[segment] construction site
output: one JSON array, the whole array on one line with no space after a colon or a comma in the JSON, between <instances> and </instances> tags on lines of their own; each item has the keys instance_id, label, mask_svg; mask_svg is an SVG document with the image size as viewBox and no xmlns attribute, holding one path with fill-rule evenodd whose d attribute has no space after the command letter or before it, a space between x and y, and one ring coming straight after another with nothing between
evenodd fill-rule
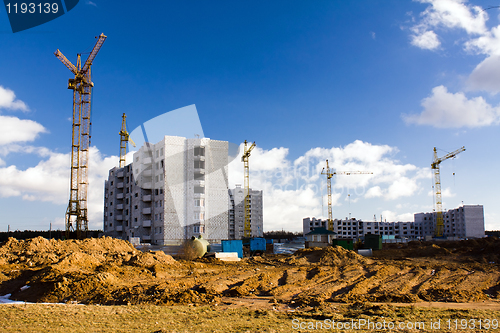
<instances>
[{"instance_id":1,"label":"construction site","mask_svg":"<svg viewBox=\"0 0 500 333\"><path fill-rule=\"evenodd\" d=\"M500 299L500 240L495 237L484 238L484 220L460 228L443 210L439 164L465 151L465 146L439 158L436 148L431 166L434 177L434 211L421 216L419 224L404 224L388 233L378 225L349 224L349 231L341 228L341 221L333 218L332 179L336 175L371 175L371 171L339 171L331 168L328 159L321 173L326 178L328 201L328 220L304 222L305 247L291 253L277 253L263 237L262 198L266 194L250 186L251 153L257 144L244 141L241 156L244 186L228 187L227 172L228 142L203 138L184 138L165 135L160 142L147 142L134 153L132 164L124 163L128 145L136 145L126 128L126 114L121 115L119 166L111 169L105 184L103 235L97 238L88 237L89 226L88 199L92 88L91 68L107 37L101 33L86 61L78 54L75 66L58 49L54 54L72 73L67 86L73 92L70 179L70 197L65 216L65 241L38 237L25 240L11 238L0 244L0 309L4 320L0 325L1 331L26 331L26 321L33 331L67 332L110 331L181 332L203 331L280 332L332 329L348 332L394 331L411 332L489 331L499 329ZM396 230L403 241L382 244L383 235L395 235ZM382 322L406 323L404 329L391 326L383 329L377 325ZM352 326L353 320L369 326ZM175 252L164 251L168 246L177 248ZM332 327L332 321L345 325Z\"/></svg>"}]
</instances>

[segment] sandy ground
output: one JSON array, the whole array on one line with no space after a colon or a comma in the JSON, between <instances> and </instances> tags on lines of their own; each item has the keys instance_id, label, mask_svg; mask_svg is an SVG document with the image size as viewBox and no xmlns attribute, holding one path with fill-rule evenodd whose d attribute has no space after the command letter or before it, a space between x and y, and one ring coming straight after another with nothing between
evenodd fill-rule
<instances>
[{"instance_id":1,"label":"sandy ground","mask_svg":"<svg viewBox=\"0 0 500 333\"><path fill-rule=\"evenodd\" d=\"M352 309L360 308L361 313L377 313L374 309L384 309L388 306L402 313L419 308L428 311L470 311L500 311L500 273L498 261L499 240L493 238L474 241L431 243L411 243L404 247L389 248L378 252L370 259L339 247L304 249L292 255L266 255L261 257L245 258L239 262L224 262L211 258L191 260L175 259L161 252L140 252L129 243L111 238L59 241L40 238L24 241L11 239L0 245L0 295L11 294L11 299L18 301L97 305L183 305L194 308L207 306L218 311L267 311L285 316L314 313L335 314L342 308L346 317L352 316Z\"/></svg>"}]
</instances>

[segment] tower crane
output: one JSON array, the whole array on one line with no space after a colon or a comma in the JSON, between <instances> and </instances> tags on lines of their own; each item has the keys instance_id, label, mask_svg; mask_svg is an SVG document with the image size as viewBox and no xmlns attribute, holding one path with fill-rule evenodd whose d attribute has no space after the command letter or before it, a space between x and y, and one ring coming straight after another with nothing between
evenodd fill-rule
<instances>
[{"instance_id":1,"label":"tower crane","mask_svg":"<svg viewBox=\"0 0 500 333\"><path fill-rule=\"evenodd\" d=\"M364 171L334 171L330 169L329 164L327 159L326 162L326 170L324 167L321 174L327 176L327 183L328 205L328 230L334 231L333 230L332 205L331 190L331 178L335 175L340 175L363 174L373 174L372 172Z\"/></svg>"},{"instance_id":2,"label":"tower crane","mask_svg":"<svg viewBox=\"0 0 500 333\"><path fill-rule=\"evenodd\" d=\"M77 238L85 237L88 230L87 197L88 189L88 162L89 158L91 118L91 92L94 85L91 79L91 67L92 63L107 37L102 33L82 67L81 54L77 54L77 61L75 66L57 49L54 55L76 76L68 80L68 89L73 90L73 112L72 135L71 166L70 197L65 219L66 231L66 237L69 238L70 231L77 231Z\"/></svg>"},{"instance_id":3,"label":"tower crane","mask_svg":"<svg viewBox=\"0 0 500 333\"><path fill-rule=\"evenodd\" d=\"M442 237L444 232L444 226L442 214L442 197L441 193L440 170L440 163L446 160L451 158L455 158L460 152L466 151L464 146L452 152L447 154L440 158L437 155L437 150L434 146L434 159L431 164L431 168L434 172L435 190L435 195L436 201L435 205L436 217L436 222L435 237Z\"/></svg>"},{"instance_id":4,"label":"tower crane","mask_svg":"<svg viewBox=\"0 0 500 333\"><path fill-rule=\"evenodd\" d=\"M250 209L249 186L249 160L250 154L256 145L254 141L248 148L247 145L248 143L245 139L244 144L244 149L242 157L242 161L244 164L244 204L245 208L244 213L245 211L244 220L244 237L251 237L251 226Z\"/></svg>"},{"instance_id":5,"label":"tower crane","mask_svg":"<svg viewBox=\"0 0 500 333\"><path fill-rule=\"evenodd\" d=\"M120 139L120 154L119 167L122 168L125 166L125 159L127 151L127 142L129 142L135 147L137 146L136 145L132 139L131 139L127 130L126 129L126 115L127 114L123 113L122 118L122 125L120 133L119 131Z\"/></svg>"}]
</instances>

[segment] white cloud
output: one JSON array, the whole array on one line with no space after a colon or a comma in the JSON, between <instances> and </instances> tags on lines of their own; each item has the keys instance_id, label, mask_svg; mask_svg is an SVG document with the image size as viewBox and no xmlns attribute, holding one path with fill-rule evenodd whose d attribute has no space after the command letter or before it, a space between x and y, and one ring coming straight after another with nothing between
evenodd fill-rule
<instances>
[{"instance_id":1,"label":"white cloud","mask_svg":"<svg viewBox=\"0 0 500 333\"><path fill-rule=\"evenodd\" d=\"M328 158L332 171L370 171L374 174L365 174L337 175L332 178L332 206L346 205L347 194L351 193L351 205L361 199L382 198L386 200L392 200L413 195L420 190L419 179L432 177L428 168L419 168L410 164L402 164L394 158L398 148L382 145L375 145L357 140L344 147L320 148L313 148L292 162L287 158L288 148L275 148L267 151L257 147L250 157L250 188L264 190L264 223L266 230L275 230L283 228L290 230L301 230L303 217L323 217L321 198L323 196L323 211L327 212L326 177L321 172ZM229 166L229 178L230 188L243 183L243 164L240 158L236 158Z\"/></svg>"},{"instance_id":2,"label":"white cloud","mask_svg":"<svg viewBox=\"0 0 500 333\"><path fill-rule=\"evenodd\" d=\"M65 154L50 152L48 159L40 161L36 166L22 170L13 165L5 167L0 167L0 197L20 197L24 200L49 202L60 205L67 204L69 199L70 169L70 154ZM102 229L104 182L107 178L109 169L118 165L118 156L104 157L96 147L91 147L89 159L89 179L88 200L89 228L94 229ZM127 161L131 161L131 152L127 156ZM35 152L30 149L26 149L25 152Z\"/></svg>"},{"instance_id":3,"label":"white cloud","mask_svg":"<svg viewBox=\"0 0 500 333\"><path fill-rule=\"evenodd\" d=\"M23 142L32 141L41 133L46 133L47 131L42 125L34 121L30 120L23 120L16 117L6 116L0 115L0 145L4 145L16 142Z\"/></svg>"},{"instance_id":4,"label":"white cloud","mask_svg":"<svg viewBox=\"0 0 500 333\"><path fill-rule=\"evenodd\" d=\"M391 222L413 222L414 220L414 214L412 213L405 213L399 214L395 212L388 210L384 210L382 213L382 217L384 221Z\"/></svg>"},{"instance_id":5,"label":"white cloud","mask_svg":"<svg viewBox=\"0 0 500 333\"><path fill-rule=\"evenodd\" d=\"M496 93L500 92L500 55L494 55L489 57L484 60L478 65L476 67L470 75L467 81L467 87L471 90L480 90L487 91L492 93Z\"/></svg>"},{"instance_id":6,"label":"white cloud","mask_svg":"<svg viewBox=\"0 0 500 333\"><path fill-rule=\"evenodd\" d=\"M469 34L482 34L486 33L487 29L485 24L488 18L487 13L478 6L471 6L465 5L466 1L460 0L419 0L419 2L431 4L421 13L422 21L418 24L425 27L434 27L457 28L463 29Z\"/></svg>"},{"instance_id":7,"label":"white cloud","mask_svg":"<svg viewBox=\"0 0 500 333\"><path fill-rule=\"evenodd\" d=\"M411 36L411 44L420 48L424 49L433 50L437 49L440 45L441 44L437 36L434 32L435 31L424 31L422 32L418 32L415 34Z\"/></svg>"},{"instance_id":8,"label":"white cloud","mask_svg":"<svg viewBox=\"0 0 500 333\"><path fill-rule=\"evenodd\" d=\"M429 125L439 128L480 127L500 123L500 109L497 107L493 107L485 101L483 97L477 97L469 99L461 92L455 94L448 92L446 87L442 86L437 86L432 91L432 95L424 99L421 103L424 109L419 115L402 115L405 122L409 124L412 123L420 125Z\"/></svg>"},{"instance_id":9,"label":"white cloud","mask_svg":"<svg viewBox=\"0 0 500 333\"><path fill-rule=\"evenodd\" d=\"M15 110L28 111L29 109L27 105L22 101L17 99L15 93L11 90L0 85L0 109L4 108L5 109Z\"/></svg>"}]
</instances>

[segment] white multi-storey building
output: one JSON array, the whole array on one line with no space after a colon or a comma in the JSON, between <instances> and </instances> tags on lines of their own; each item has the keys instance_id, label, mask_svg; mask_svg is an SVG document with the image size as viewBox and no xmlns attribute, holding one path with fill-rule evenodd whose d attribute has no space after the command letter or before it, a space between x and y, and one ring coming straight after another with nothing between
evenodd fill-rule
<instances>
[{"instance_id":1,"label":"white multi-storey building","mask_svg":"<svg viewBox=\"0 0 500 333\"><path fill-rule=\"evenodd\" d=\"M230 205L229 218L229 239L241 239L244 235L244 225L245 207L244 196L245 198L244 190L239 184L233 189L229 190ZM263 192L261 191L249 189L250 218L251 224L251 237L263 237Z\"/></svg>"},{"instance_id":2,"label":"white multi-storey building","mask_svg":"<svg viewBox=\"0 0 500 333\"><path fill-rule=\"evenodd\" d=\"M337 235L338 238L351 238L355 239L364 237L365 234L379 234L383 236L393 236L397 238L412 240L413 239L422 239L429 236L433 237L436 224L436 212L431 213L420 213L414 214L414 222L369 222L353 219L355 218L342 220L335 219L333 222L333 230ZM444 236L451 238L480 238L485 236L484 225L484 214L482 205L465 205L458 208L443 212ZM303 233L304 235L316 228L320 227L327 228L328 225L327 220L313 218L303 218Z\"/></svg>"},{"instance_id":3,"label":"white multi-storey building","mask_svg":"<svg viewBox=\"0 0 500 333\"><path fill-rule=\"evenodd\" d=\"M353 218L344 220L336 219L333 220L333 231L337 234L337 238L345 238L354 239L363 238L367 234L379 234L383 236L394 236L398 238L402 238L415 239L417 236L415 226L413 222L382 222L372 221L368 222ZM314 218L303 218L303 233L304 235L316 228L320 227L327 228L328 226L327 220L318 219Z\"/></svg>"},{"instance_id":4,"label":"white multi-storey building","mask_svg":"<svg viewBox=\"0 0 500 333\"><path fill-rule=\"evenodd\" d=\"M105 183L104 232L108 235L122 239L139 238L141 242L164 245L176 245L193 236L203 235L204 239L217 242L228 237L228 197L227 184L228 142L199 138L187 139L182 137L166 136L156 144L145 143L133 156L133 162L123 168L114 168L110 170L108 179Z\"/></svg>"},{"instance_id":5,"label":"white multi-storey building","mask_svg":"<svg viewBox=\"0 0 500 333\"><path fill-rule=\"evenodd\" d=\"M484 211L482 205L464 205L455 209L451 209L442 213L444 228L443 233L445 237L470 238L481 238L485 236L484 219ZM433 236L436 225L436 215L435 211L430 213L418 213L414 215L414 221L420 228L420 236Z\"/></svg>"}]
</instances>

